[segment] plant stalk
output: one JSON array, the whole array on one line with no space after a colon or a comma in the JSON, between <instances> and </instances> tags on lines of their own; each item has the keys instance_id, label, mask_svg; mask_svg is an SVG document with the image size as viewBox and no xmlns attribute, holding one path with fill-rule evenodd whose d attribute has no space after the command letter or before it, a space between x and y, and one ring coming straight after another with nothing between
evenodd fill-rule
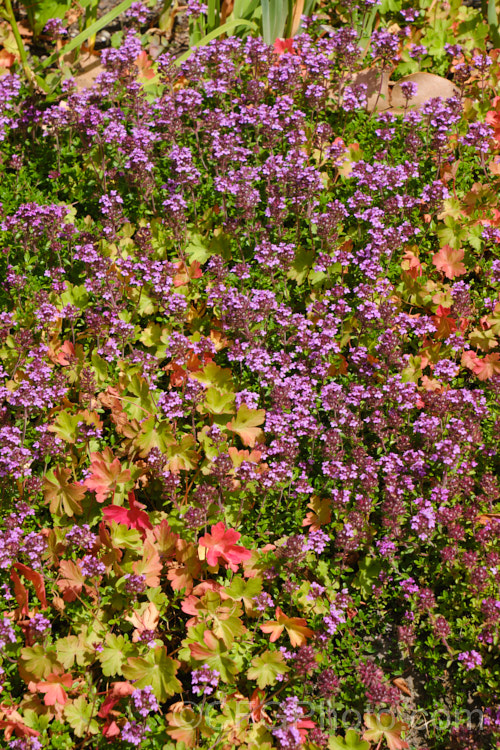
<instances>
[{"instance_id":1,"label":"plant stalk","mask_svg":"<svg viewBox=\"0 0 500 750\"><path fill-rule=\"evenodd\" d=\"M13 32L20 57L24 72L29 82L30 88L33 89L35 80L35 76L28 62L27 54L19 30L12 6L11 0L4 0L7 16Z\"/></svg>"}]
</instances>

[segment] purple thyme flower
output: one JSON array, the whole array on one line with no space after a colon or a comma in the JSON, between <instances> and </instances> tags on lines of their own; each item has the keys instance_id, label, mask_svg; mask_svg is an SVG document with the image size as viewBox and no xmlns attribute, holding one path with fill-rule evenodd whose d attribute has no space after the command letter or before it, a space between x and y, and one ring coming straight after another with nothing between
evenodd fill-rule
<instances>
[{"instance_id":1,"label":"purple thyme flower","mask_svg":"<svg viewBox=\"0 0 500 750\"><path fill-rule=\"evenodd\" d=\"M407 101L412 98L416 96L418 89L418 85L414 82L410 81L406 81L401 84L401 90L404 96Z\"/></svg>"},{"instance_id":2,"label":"purple thyme flower","mask_svg":"<svg viewBox=\"0 0 500 750\"><path fill-rule=\"evenodd\" d=\"M145 738L147 732L151 731L147 725L141 724L135 721L127 721L122 728L121 737L122 741L128 742L138 747L139 747Z\"/></svg>"},{"instance_id":3,"label":"purple thyme flower","mask_svg":"<svg viewBox=\"0 0 500 750\"><path fill-rule=\"evenodd\" d=\"M125 593L135 593L140 594L144 592L146 588L146 577L141 574L127 574L123 577L126 579L125 586Z\"/></svg>"},{"instance_id":4,"label":"purple thyme flower","mask_svg":"<svg viewBox=\"0 0 500 750\"><path fill-rule=\"evenodd\" d=\"M3 650L8 643L16 643L16 636L12 624L8 618L4 617L0 622L0 650Z\"/></svg>"},{"instance_id":5,"label":"purple thyme flower","mask_svg":"<svg viewBox=\"0 0 500 750\"><path fill-rule=\"evenodd\" d=\"M186 15L194 19L198 18L202 14L206 14L208 11L208 6L200 0L187 0L186 10L185 11Z\"/></svg>"},{"instance_id":6,"label":"purple thyme flower","mask_svg":"<svg viewBox=\"0 0 500 750\"><path fill-rule=\"evenodd\" d=\"M131 697L135 710L144 718L148 716L150 712L159 711L159 706L151 686L147 686L142 689L137 689L133 692Z\"/></svg>"},{"instance_id":7,"label":"purple thyme flower","mask_svg":"<svg viewBox=\"0 0 500 750\"><path fill-rule=\"evenodd\" d=\"M307 551L313 551L320 554L325 550L328 545L330 541L330 537L321 529L311 530L306 540L304 549Z\"/></svg>"},{"instance_id":8,"label":"purple thyme flower","mask_svg":"<svg viewBox=\"0 0 500 750\"><path fill-rule=\"evenodd\" d=\"M386 61L393 60L397 60L399 57L397 53L399 45L399 37L395 34L390 33L386 30L382 29L373 32L371 38L371 54L373 58L379 57Z\"/></svg>"},{"instance_id":9,"label":"purple thyme flower","mask_svg":"<svg viewBox=\"0 0 500 750\"><path fill-rule=\"evenodd\" d=\"M195 695L211 695L218 686L219 682L220 674L217 670L213 670L205 665L202 668L193 670L191 674L192 686L192 690Z\"/></svg>"},{"instance_id":10,"label":"purple thyme flower","mask_svg":"<svg viewBox=\"0 0 500 750\"><path fill-rule=\"evenodd\" d=\"M263 612L267 609L274 606L274 602L271 596L266 592L262 592L262 593L254 597L253 602L254 600L254 604L256 611Z\"/></svg>"},{"instance_id":11,"label":"purple thyme flower","mask_svg":"<svg viewBox=\"0 0 500 750\"><path fill-rule=\"evenodd\" d=\"M66 532L66 541L69 541L72 546L89 552L97 542L97 536L90 530L90 526L87 524L83 524L82 526L74 525Z\"/></svg>"},{"instance_id":12,"label":"purple thyme flower","mask_svg":"<svg viewBox=\"0 0 500 750\"><path fill-rule=\"evenodd\" d=\"M93 555L85 555L80 562L80 568L83 574L90 577L104 575L106 571L106 566Z\"/></svg>"},{"instance_id":13,"label":"purple thyme flower","mask_svg":"<svg viewBox=\"0 0 500 750\"><path fill-rule=\"evenodd\" d=\"M333 602L330 606L330 613L328 616L324 617L323 621L327 631L330 635L334 635L338 628L339 624L342 624L346 622L345 612Z\"/></svg>"},{"instance_id":14,"label":"purple thyme flower","mask_svg":"<svg viewBox=\"0 0 500 750\"><path fill-rule=\"evenodd\" d=\"M125 17L130 20L135 21L139 24L145 24L147 21L149 12L147 7L141 2L133 2L129 8L125 13Z\"/></svg>"},{"instance_id":15,"label":"purple thyme flower","mask_svg":"<svg viewBox=\"0 0 500 750\"><path fill-rule=\"evenodd\" d=\"M50 18L47 22L43 30L43 32L53 38L61 36L67 35L67 31L64 26L61 19L57 18Z\"/></svg>"},{"instance_id":16,"label":"purple thyme flower","mask_svg":"<svg viewBox=\"0 0 500 750\"><path fill-rule=\"evenodd\" d=\"M317 582L311 582L310 589L306 597L310 601L314 601L320 597L325 591L325 587Z\"/></svg>"},{"instance_id":17,"label":"purple thyme flower","mask_svg":"<svg viewBox=\"0 0 500 750\"><path fill-rule=\"evenodd\" d=\"M51 622L41 614L36 614L30 619L28 627L31 633L34 638L39 638L44 636L50 631L51 627Z\"/></svg>"},{"instance_id":18,"label":"purple thyme flower","mask_svg":"<svg viewBox=\"0 0 500 750\"><path fill-rule=\"evenodd\" d=\"M468 652L463 652L458 655L458 660L463 663L464 666L469 672L477 667L481 666L482 662L482 657L476 650L472 650Z\"/></svg>"},{"instance_id":19,"label":"purple thyme flower","mask_svg":"<svg viewBox=\"0 0 500 750\"><path fill-rule=\"evenodd\" d=\"M409 9L400 10L400 14L402 15L404 20L408 23L415 21L420 15L420 10L416 8L407 8Z\"/></svg>"},{"instance_id":20,"label":"purple thyme flower","mask_svg":"<svg viewBox=\"0 0 500 750\"><path fill-rule=\"evenodd\" d=\"M429 501L422 498L417 498L414 502L419 509L418 513L412 517L411 524L412 529L417 532L417 535L420 539L425 540L431 536L432 531L435 527L436 519L436 515L433 506Z\"/></svg>"},{"instance_id":21,"label":"purple thyme flower","mask_svg":"<svg viewBox=\"0 0 500 750\"><path fill-rule=\"evenodd\" d=\"M42 750L43 747L40 741L35 737L23 737L15 740L11 740L8 746L9 750Z\"/></svg>"}]
</instances>

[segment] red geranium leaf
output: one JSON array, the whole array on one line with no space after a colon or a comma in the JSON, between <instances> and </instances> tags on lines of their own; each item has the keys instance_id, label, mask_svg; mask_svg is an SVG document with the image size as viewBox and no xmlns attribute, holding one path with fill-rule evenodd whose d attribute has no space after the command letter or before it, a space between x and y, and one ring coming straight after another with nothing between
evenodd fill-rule
<instances>
[{"instance_id":1,"label":"red geranium leaf","mask_svg":"<svg viewBox=\"0 0 500 750\"><path fill-rule=\"evenodd\" d=\"M113 683L112 687L101 706L97 715L101 718L106 718L116 703L123 697L130 695L134 692L134 688L130 682L126 681L122 681Z\"/></svg>"},{"instance_id":2,"label":"red geranium leaf","mask_svg":"<svg viewBox=\"0 0 500 750\"><path fill-rule=\"evenodd\" d=\"M14 594L20 610L21 614L27 615L29 611L28 596L28 592L24 585L21 581L17 573L13 570L11 570L11 579L14 585Z\"/></svg>"},{"instance_id":3,"label":"red geranium leaf","mask_svg":"<svg viewBox=\"0 0 500 750\"><path fill-rule=\"evenodd\" d=\"M129 529L133 528L142 531L150 530L153 528L148 515L144 510L145 506L136 501L134 492L129 492L128 496L130 509L119 506L113 505L103 508L103 516L110 525L112 521L126 525Z\"/></svg>"},{"instance_id":4,"label":"red geranium leaf","mask_svg":"<svg viewBox=\"0 0 500 750\"><path fill-rule=\"evenodd\" d=\"M23 574L26 578L32 582L37 596L41 603L43 609L47 607L46 595L44 581L42 575L23 564L18 562L13 567Z\"/></svg>"},{"instance_id":5,"label":"red geranium leaf","mask_svg":"<svg viewBox=\"0 0 500 750\"><path fill-rule=\"evenodd\" d=\"M208 550L199 550L200 559L206 559L209 566L216 566L220 558L227 563L229 567L233 572L237 571L239 563L249 559L252 555L251 551L241 546L234 544L240 539L241 534L235 530L231 529L226 529L225 525L222 521L211 527L211 534L207 534L199 539L199 546Z\"/></svg>"},{"instance_id":6,"label":"red geranium leaf","mask_svg":"<svg viewBox=\"0 0 500 750\"><path fill-rule=\"evenodd\" d=\"M274 43L274 50L279 56L287 52L294 54L293 39L291 38L286 39L282 38L277 38Z\"/></svg>"}]
</instances>

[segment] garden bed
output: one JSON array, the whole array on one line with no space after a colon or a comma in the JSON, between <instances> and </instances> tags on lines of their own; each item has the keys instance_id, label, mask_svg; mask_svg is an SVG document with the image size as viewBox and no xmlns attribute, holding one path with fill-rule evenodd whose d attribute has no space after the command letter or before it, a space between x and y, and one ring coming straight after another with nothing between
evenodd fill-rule
<instances>
[{"instance_id":1,"label":"garden bed","mask_svg":"<svg viewBox=\"0 0 500 750\"><path fill-rule=\"evenodd\" d=\"M0 479L3 499L0 526L0 679L0 723L6 748L201 748L450 750L499 747L500 496L498 464L500 369L500 262L498 49L488 53L477 10L434 4L428 9L382 8L368 39L361 33L371 9L353 27L327 6L292 39L268 45L255 36L219 38L197 48L180 65L171 49L152 57L142 29L126 28L120 46L104 49L92 89L66 77L48 97L14 71L0 78L2 184L0 278ZM472 20L480 29L469 43Z\"/></svg>"}]
</instances>

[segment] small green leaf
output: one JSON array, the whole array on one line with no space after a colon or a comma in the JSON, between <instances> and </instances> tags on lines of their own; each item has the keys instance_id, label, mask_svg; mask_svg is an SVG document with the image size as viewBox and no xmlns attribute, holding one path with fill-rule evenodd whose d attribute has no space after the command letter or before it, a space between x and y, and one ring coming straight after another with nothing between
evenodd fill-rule
<instances>
[{"instance_id":1,"label":"small green leaf","mask_svg":"<svg viewBox=\"0 0 500 750\"><path fill-rule=\"evenodd\" d=\"M134 528L130 529L124 524L120 524L115 521L112 521L111 526L111 538L114 545L119 548L137 550L142 547L142 539L138 530Z\"/></svg>"},{"instance_id":2,"label":"small green leaf","mask_svg":"<svg viewBox=\"0 0 500 750\"><path fill-rule=\"evenodd\" d=\"M191 235L190 241L185 249L185 252L190 262L198 261L202 266L214 253L210 250L207 242L202 235L196 233Z\"/></svg>"},{"instance_id":3,"label":"small green leaf","mask_svg":"<svg viewBox=\"0 0 500 750\"><path fill-rule=\"evenodd\" d=\"M345 735L345 739L338 736L332 737L330 739L328 745L329 750L369 750L370 746L370 743L361 739L353 729L348 729Z\"/></svg>"},{"instance_id":4,"label":"small green leaf","mask_svg":"<svg viewBox=\"0 0 500 750\"><path fill-rule=\"evenodd\" d=\"M92 718L94 708L93 704L88 703L84 696L79 696L73 703L69 703L65 706L64 711L65 716L75 733L79 737L85 737L87 733L94 734L98 734L99 728L96 720Z\"/></svg>"},{"instance_id":5,"label":"small green leaf","mask_svg":"<svg viewBox=\"0 0 500 750\"><path fill-rule=\"evenodd\" d=\"M38 644L34 646L22 648L20 658L18 663L21 676L28 682L33 679L38 680L44 679L52 673L57 672L62 673L64 670L61 663L59 662L54 648L44 648L42 645Z\"/></svg>"},{"instance_id":6,"label":"small green leaf","mask_svg":"<svg viewBox=\"0 0 500 750\"><path fill-rule=\"evenodd\" d=\"M103 674L107 677L115 675L123 675L122 667L128 656L133 650L133 646L121 635L108 634L105 641L105 645L99 655L99 659Z\"/></svg>"},{"instance_id":7,"label":"small green leaf","mask_svg":"<svg viewBox=\"0 0 500 750\"><path fill-rule=\"evenodd\" d=\"M123 674L127 680L134 680L134 687L143 688L150 685L157 699L161 702L182 690L182 685L175 676L180 663L167 655L167 649L163 646L159 646L148 653L146 657L129 657L127 664L123 666Z\"/></svg>"},{"instance_id":8,"label":"small green leaf","mask_svg":"<svg viewBox=\"0 0 500 750\"><path fill-rule=\"evenodd\" d=\"M279 651L273 651L267 650L260 655L255 657L252 661L252 667L248 670L247 675L248 679L257 681L258 686L262 689L275 683L278 675L282 675L289 671L289 667L285 664L283 654Z\"/></svg>"},{"instance_id":9,"label":"small green leaf","mask_svg":"<svg viewBox=\"0 0 500 750\"><path fill-rule=\"evenodd\" d=\"M57 658L66 670L70 670L72 668L75 661L78 648L78 637L74 636L69 636L59 639L56 644Z\"/></svg>"},{"instance_id":10,"label":"small green leaf","mask_svg":"<svg viewBox=\"0 0 500 750\"><path fill-rule=\"evenodd\" d=\"M262 579L258 577L251 578L246 580L239 576L234 576L229 587L225 587L225 591L234 601L242 601L248 615L253 609L254 604L253 601L254 597L261 593L262 589Z\"/></svg>"},{"instance_id":11,"label":"small green leaf","mask_svg":"<svg viewBox=\"0 0 500 750\"><path fill-rule=\"evenodd\" d=\"M78 430L78 425L82 420L81 414L72 415L67 411L62 411L57 414L54 424L49 426L48 430L54 433L63 440L68 443L75 443L77 438Z\"/></svg>"},{"instance_id":12,"label":"small green leaf","mask_svg":"<svg viewBox=\"0 0 500 750\"><path fill-rule=\"evenodd\" d=\"M234 393L221 391L216 388L209 388L206 393L204 401L199 407L200 411L212 414L231 414L235 412L234 405L235 397Z\"/></svg>"}]
</instances>

